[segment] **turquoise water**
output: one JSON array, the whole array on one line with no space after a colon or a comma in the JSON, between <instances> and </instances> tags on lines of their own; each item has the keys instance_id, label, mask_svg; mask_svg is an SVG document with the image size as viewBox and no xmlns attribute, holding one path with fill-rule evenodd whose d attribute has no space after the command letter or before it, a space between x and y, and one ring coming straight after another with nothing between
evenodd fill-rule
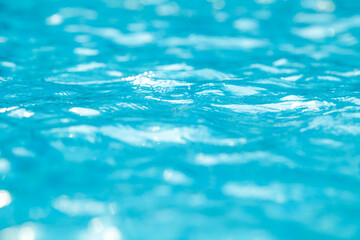
<instances>
[{"instance_id":1,"label":"turquoise water","mask_svg":"<svg viewBox=\"0 0 360 240\"><path fill-rule=\"evenodd\" d=\"M160 0L0 0L0 240L28 240L225 239L247 240L360 239L360 96L360 2L356 0L245 0L181 0L176 1Z\"/></svg>"}]
</instances>

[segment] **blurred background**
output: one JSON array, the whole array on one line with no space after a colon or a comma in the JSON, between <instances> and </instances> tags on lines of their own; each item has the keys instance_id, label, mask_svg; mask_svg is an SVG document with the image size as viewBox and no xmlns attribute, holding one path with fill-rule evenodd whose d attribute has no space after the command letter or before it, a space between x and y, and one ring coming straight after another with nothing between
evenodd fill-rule
<instances>
[{"instance_id":1,"label":"blurred background","mask_svg":"<svg viewBox=\"0 0 360 240\"><path fill-rule=\"evenodd\" d=\"M273 240L278 239L360 239L359 137L360 131L359 65L360 1L355 0L72 0L0 0L0 240L42 240L201 239Z\"/></svg>"}]
</instances>

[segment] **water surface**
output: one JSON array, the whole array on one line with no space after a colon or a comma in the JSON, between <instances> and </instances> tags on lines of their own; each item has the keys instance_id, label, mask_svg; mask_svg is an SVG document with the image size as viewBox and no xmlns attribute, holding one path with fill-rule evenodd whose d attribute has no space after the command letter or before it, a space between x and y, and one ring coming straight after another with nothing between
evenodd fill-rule
<instances>
[{"instance_id":1,"label":"water surface","mask_svg":"<svg viewBox=\"0 0 360 240\"><path fill-rule=\"evenodd\" d=\"M360 2L356 0L253 0L195 0L170 1L166 0L69 0L0 0L0 230L0 240L34 240L207 239L273 240L280 239L360 239L360 181L359 174L360 152L360 67Z\"/></svg>"}]
</instances>

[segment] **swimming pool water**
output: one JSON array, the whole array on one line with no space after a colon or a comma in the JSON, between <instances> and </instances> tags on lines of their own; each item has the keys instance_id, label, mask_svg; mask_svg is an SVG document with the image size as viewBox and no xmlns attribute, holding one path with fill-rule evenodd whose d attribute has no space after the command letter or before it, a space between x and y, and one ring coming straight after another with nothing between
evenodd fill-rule
<instances>
[{"instance_id":1,"label":"swimming pool water","mask_svg":"<svg viewBox=\"0 0 360 240\"><path fill-rule=\"evenodd\" d=\"M356 0L192 0L11 0L0 0L0 240L33 240L210 239L270 240L281 239L360 239L360 96L360 2Z\"/></svg>"}]
</instances>

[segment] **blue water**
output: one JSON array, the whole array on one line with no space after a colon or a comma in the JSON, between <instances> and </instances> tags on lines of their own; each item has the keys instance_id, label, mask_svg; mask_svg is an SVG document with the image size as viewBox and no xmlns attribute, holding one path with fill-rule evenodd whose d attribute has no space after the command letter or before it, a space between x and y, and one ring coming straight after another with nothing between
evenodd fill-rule
<instances>
[{"instance_id":1,"label":"blue water","mask_svg":"<svg viewBox=\"0 0 360 240\"><path fill-rule=\"evenodd\" d=\"M356 0L177 0L0 0L0 240L35 240L226 239L247 240L360 239L360 43L360 1Z\"/></svg>"}]
</instances>

